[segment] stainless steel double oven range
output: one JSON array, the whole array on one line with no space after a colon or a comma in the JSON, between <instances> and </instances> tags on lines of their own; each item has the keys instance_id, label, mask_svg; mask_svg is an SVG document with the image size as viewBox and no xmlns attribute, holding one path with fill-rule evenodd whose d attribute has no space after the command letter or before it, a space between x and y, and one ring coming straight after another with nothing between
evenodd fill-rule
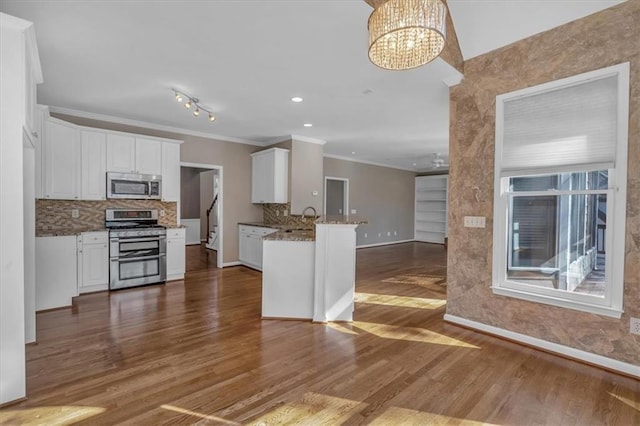
<instances>
[{"instance_id":1,"label":"stainless steel double oven range","mask_svg":"<svg viewBox=\"0 0 640 426\"><path fill-rule=\"evenodd\" d=\"M164 226L158 224L158 209L106 209L105 227L109 229L110 248L109 246L110 268L109 290L114 290L150 284L166 282L166 230Z\"/></svg>"}]
</instances>

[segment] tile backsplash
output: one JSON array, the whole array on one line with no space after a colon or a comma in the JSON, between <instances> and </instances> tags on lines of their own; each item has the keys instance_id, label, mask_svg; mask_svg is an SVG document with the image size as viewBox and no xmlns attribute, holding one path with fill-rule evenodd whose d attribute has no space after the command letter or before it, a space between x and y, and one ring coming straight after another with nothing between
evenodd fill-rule
<instances>
[{"instance_id":1,"label":"tile backsplash","mask_svg":"<svg viewBox=\"0 0 640 426\"><path fill-rule=\"evenodd\" d=\"M153 208L164 211L164 216L159 216L159 223L166 226L175 226L177 222L177 202L165 202L154 200L107 200L89 201L36 199L36 235L46 233L69 230L75 230L79 231L104 228L105 218L105 208ZM78 218L72 218L72 210L78 210Z\"/></svg>"},{"instance_id":2,"label":"tile backsplash","mask_svg":"<svg viewBox=\"0 0 640 426\"><path fill-rule=\"evenodd\" d=\"M265 224L280 225L285 225L302 228L313 228L313 220L308 219L303 223L301 215L290 215L291 206L289 202L282 204L263 204L263 220ZM285 210L287 214L285 217Z\"/></svg>"}]
</instances>

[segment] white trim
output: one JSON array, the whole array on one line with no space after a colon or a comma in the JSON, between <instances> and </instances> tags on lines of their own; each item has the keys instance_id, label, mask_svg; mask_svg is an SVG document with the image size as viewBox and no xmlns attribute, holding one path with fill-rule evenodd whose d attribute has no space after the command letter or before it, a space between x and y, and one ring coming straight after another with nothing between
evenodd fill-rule
<instances>
[{"instance_id":1,"label":"white trim","mask_svg":"<svg viewBox=\"0 0 640 426\"><path fill-rule=\"evenodd\" d=\"M34 26L32 23L25 31L26 47L27 53L29 56L32 67L32 71L34 71L34 75L36 84L42 84L44 80L43 81L43 76L37 43L36 38Z\"/></svg>"},{"instance_id":2,"label":"white trim","mask_svg":"<svg viewBox=\"0 0 640 426\"><path fill-rule=\"evenodd\" d=\"M279 136L265 140L262 144L262 146L269 146L274 144L296 140L296 141L312 143L316 144L325 145L328 141L324 140L300 135L292 134L285 135Z\"/></svg>"},{"instance_id":3,"label":"white trim","mask_svg":"<svg viewBox=\"0 0 640 426\"><path fill-rule=\"evenodd\" d=\"M451 88L452 87L458 85L463 81L464 75L458 72L457 74L451 75L446 77L442 80L444 84Z\"/></svg>"},{"instance_id":4,"label":"white trim","mask_svg":"<svg viewBox=\"0 0 640 426\"><path fill-rule=\"evenodd\" d=\"M320 139L304 136L292 134L291 139L293 140L310 143L322 145L326 145L327 141Z\"/></svg>"},{"instance_id":5,"label":"white trim","mask_svg":"<svg viewBox=\"0 0 640 426\"><path fill-rule=\"evenodd\" d=\"M366 160L357 159L349 157L330 154L324 153L323 157L336 159L353 162L366 164L371 165L388 168L402 170L411 172L416 174L416 171L412 169L398 166L394 166L375 162Z\"/></svg>"},{"instance_id":6,"label":"white trim","mask_svg":"<svg viewBox=\"0 0 640 426\"><path fill-rule=\"evenodd\" d=\"M142 121L129 119L82 111L61 107L50 105L49 108L51 112L83 118L98 120L108 122L163 131L217 140L219 141L245 144L257 146L264 146L259 142L246 139L231 137L205 132L197 131L176 127L163 125Z\"/></svg>"},{"instance_id":7,"label":"white trim","mask_svg":"<svg viewBox=\"0 0 640 426\"><path fill-rule=\"evenodd\" d=\"M328 176L324 176L324 199L323 212L326 217L327 213L326 209L327 205L327 180L336 180L344 182L343 203L343 215L349 215L349 179L347 178L334 177Z\"/></svg>"},{"instance_id":8,"label":"white trim","mask_svg":"<svg viewBox=\"0 0 640 426\"><path fill-rule=\"evenodd\" d=\"M228 267L236 266L240 266L244 264L239 261L233 261L231 262L227 262L220 265L222 265L221 268Z\"/></svg>"},{"instance_id":9,"label":"white trim","mask_svg":"<svg viewBox=\"0 0 640 426\"><path fill-rule=\"evenodd\" d=\"M563 345L515 332L492 326L482 323L449 314L444 314L444 320L448 322L484 332L548 351L554 353L623 373L632 376L640 378L640 366L616 360L611 358Z\"/></svg>"},{"instance_id":10,"label":"white trim","mask_svg":"<svg viewBox=\"0 0 640 426\"><path fill-rule=\"evenodd\" d=\"M217 170L219 177L219 190L218 195L219 211L220 213L218 217L219 241L218 251L216 249L216 265L223 265L217 267L224 267L223 258L224 246L224 194L223 167L224 166L200 163L180 162L180 167L200 168L202 169Z\"/></svg>"},{"instance_id":11,"label":"white trim","mask_svg":"<svg viewBox=\"0 0 640 426\"><path fill-rule=\"evenodd\" d=\"M367 248L383 246L390 245L405 243L412 242L416 242L416 240L414 239L406 239L408 240L403 240L386 242L370 244L356 246L356 249ZM436 243L430 243L433 244L438 244Z\"/></svg>"}]
</instances>

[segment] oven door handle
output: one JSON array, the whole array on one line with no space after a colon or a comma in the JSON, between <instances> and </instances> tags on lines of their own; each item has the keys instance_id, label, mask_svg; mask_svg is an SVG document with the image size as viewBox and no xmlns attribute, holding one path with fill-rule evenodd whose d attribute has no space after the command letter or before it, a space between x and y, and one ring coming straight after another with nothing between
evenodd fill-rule
<instances>
[{"instance_id":1,"label":"oven door handle","mask_svg":"<svg viewBox=\"0 0 640 426\"><path fill-rule=\"evenodd\" d=\"M157 235L159 236L145 237L142 238L138 237L129 238L125 237L111 238L110 241L113 242L129 243L130 242L143 242L154 241L160 239L166 239L166 235Z\"/></svg>"},{"instance_id":2,"label":"oven door handle","mask_svg":"<svg viewBox=\"0 0 640 426\"><path fill-rule=\"evenodd\" d=\"M127 257L121 258L111 258L110 261L113 262L127 262L132 261L147 260L158 259L162 257L166 257L166 253L161 253L163 254L152 256L146 256L131 258L125 258Z\"/></svg>"}]
</instances>

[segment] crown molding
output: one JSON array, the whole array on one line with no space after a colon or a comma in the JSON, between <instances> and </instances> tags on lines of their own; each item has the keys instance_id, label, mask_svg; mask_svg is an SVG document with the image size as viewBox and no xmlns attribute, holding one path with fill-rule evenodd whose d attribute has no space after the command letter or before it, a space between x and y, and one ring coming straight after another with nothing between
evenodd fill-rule
<instances>
[{"instance_id":1,"label":"crown molding","mask_svg":"<svg viewBox=\"0 0 640 426\"><path fill-rule=\"evenodd\" d=\"M394 169L412 172L413 173L417 173L416 170L407 168L380 163L366 160L357 159L349 157L342 156L324 153L323 157L336 159L346 161L359 163L371 165L381 167Z\"/></svg>"},{"instance_id":2,"label":"crown molding","mask_svg":"<svg viewBox=\"0 0 640 426\"><path fill-rule=\"evenodd\" d=\"M91 119L113 123L121 124L180 134L228 142L245 144L257 146L263 146L260 142L246 139L230 137L211 133L191 130L177 127L160 125L153 123L94 113L65 108L51 105L49 107L50 112L74 116L77 117Z\"/></svg>"},{"instance_id":3,"label":"crown molding","mask_svg":"<svg viewBox=\"0 0 640 426\"><path fill-rule=\"evenodd\" d=\"M295 141L311 143L322 145L326 145L324 144L328 143L324 140L293 134L287 134L289 135L284 135L268 139L263 143L263 146L267 146L279 143L296 140Z\"/></svg>"},{"instance_id":4,"label":"crown molding","mask_svg":"<svg viewBox=\"0 0 640 426\"><path fill-rule=\"evenodd\" d=\"M311 143L315 144L324 145L327 143L325 140L314 138L299 135L293 134L291 134L291 139L303 142Z\"/></svg>"}]
</instances>

